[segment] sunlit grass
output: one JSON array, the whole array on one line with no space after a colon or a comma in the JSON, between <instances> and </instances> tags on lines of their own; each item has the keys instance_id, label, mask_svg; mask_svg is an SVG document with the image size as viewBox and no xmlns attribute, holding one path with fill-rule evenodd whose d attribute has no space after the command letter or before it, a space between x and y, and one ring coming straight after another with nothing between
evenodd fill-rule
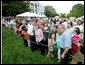
<instances>
[{"instance_id":1,"label":"sunlit grass","mask_svg":"<svg viewBox=\"0 0 85 65\"><path fill-rule=\"evenodd\" d=\"M46 56L47 54L47 53L42 57L41 58L40 51L36 50L33 54L31 51L29 47L25 48L23 40L21 39L16 35L12 32L7 29L6 27L2 26L2 64L60 64L58 63L57 63L57 59L55 58L51 58Z\"/></svg>"}]
</instances>

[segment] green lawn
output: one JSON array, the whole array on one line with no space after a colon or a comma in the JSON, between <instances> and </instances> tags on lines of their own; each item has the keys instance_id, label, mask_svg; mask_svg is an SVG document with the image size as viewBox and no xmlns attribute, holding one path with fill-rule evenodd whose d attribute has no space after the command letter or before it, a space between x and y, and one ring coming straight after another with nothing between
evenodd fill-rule
<instances>
[{"instance_id":1,"label":"green lawn","mask_svg":"<svg viewBox=\"0 0 85 65\"><path fill-rule=\"evenodd\" d=\"M36 50L33 54L28 46L28 48L25 48L23 40L18 37L16 36L18 35L16 35L12 32L7 29L6 27L2 26L2 64L60 64L58 63L57 63L57 59L56 58L52 58L45 56L48 54L46 53L43 58L42 56L41 58L40 51Z\"/></svg>"}]
</instances>

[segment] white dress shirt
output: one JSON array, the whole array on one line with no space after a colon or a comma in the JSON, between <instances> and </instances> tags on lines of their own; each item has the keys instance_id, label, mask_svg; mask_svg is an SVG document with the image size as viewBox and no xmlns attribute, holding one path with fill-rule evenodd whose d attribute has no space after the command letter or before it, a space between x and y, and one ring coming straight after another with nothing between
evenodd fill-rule
<instances>
[{"instance_id":1,"label":"white dress shirt","mask_svg":"<svg viewBox=\"0 0 85 65\"><path fill-rule=\"evenodd\" d=\"M33 28L33 26L31 25L28 26L27 34L32 35L34 35Z\"/></svg>"}]
</instances>

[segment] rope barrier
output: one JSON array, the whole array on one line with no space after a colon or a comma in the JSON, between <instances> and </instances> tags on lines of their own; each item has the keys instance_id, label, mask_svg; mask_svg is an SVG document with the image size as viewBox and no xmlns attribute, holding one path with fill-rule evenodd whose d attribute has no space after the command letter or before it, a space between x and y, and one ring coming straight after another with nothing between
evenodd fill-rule
<instances>
[{"instance_id":1,"label":"rope barrier","mask_svg":"<svg viewBox=\"0 0 85 65\"><path fill-rule=\"evenodd\" d=\"M29 41L35 44L46 46L49 46L41 43L40 43L32 41ZM78 61L80 61L84 62L84 61L77 58L74 57L76 56L71 55L70 56ZM27 40L25 37L23 38ZM16 57L19 56L18 54ZM25 52L24 50L23 54ZM20 55L21 55L21 54L20 53Z\"/></svg>"},{"instance_id":2,"label":"rope barrier","mask_svg":"<svg viewBox=\"0 0 85 65\"><path fill-rule=\"evenodd\" d=\"M49 46L38 42L30 41L31 42L35 44L36 44L44 46ZM23 38L26 40L27 40L25 37Z\"/></svg>"},{"instance_id":3,"label":"rope barrier","mask_svg":"<svg viewBox=\"0 0 85 65\"><path fill-rule=\"evenodd\" d=\"M35 44L36 44L44 46L49 46L41 43L30 41L31 42Z\"/></svg>"},{"instance_id":4,"label":"rope barrier","mask_svg":"<svg viewBox=\"0 0 85 65\"><path fill-rule=\"evenodd\" d=\"M41 43L30 41L31 42L35 44L46 46L47 46L49 45L45 45ZM75 56L69 55L78 61L80 61L84 62L85 61L75 58Z\"/></svg>"}]
</instances>

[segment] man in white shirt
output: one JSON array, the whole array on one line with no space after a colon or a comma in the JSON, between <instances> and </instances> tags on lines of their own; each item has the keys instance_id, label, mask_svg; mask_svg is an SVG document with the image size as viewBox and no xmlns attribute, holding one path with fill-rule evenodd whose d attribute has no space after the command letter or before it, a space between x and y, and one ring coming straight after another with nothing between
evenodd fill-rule
<instances>
[{"instance_id":1,"label":"man in white shirt","mask_svg":"<svg viewBox=\"0 0 85 65\"><path fill-rule=\"evenodd\" d=\"M34 23L32 21L31 24L30 23L28 27L27 34L31 35L30 36L30 47L32 52L34 52L34 48L35 46L33 42L35 41L34 30Z\"/></svg>"}]
</instances>

